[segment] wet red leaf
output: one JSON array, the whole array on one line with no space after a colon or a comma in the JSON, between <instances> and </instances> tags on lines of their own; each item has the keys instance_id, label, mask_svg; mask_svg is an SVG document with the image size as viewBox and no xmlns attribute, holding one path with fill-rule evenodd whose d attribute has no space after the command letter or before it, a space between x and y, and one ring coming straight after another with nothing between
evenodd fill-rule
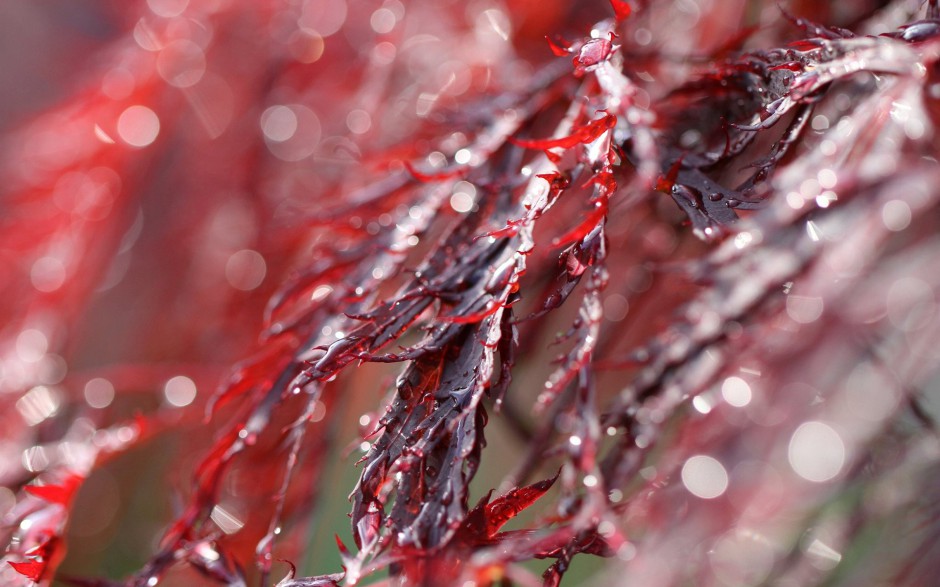
<instances>
[{"instance_id":1,"label":"wet red leaf","mask_svg":"<svg viewBox=\"0 0 940 587\"><path fill-rule=\"evenodd\" d=\"M465 167L458 167L442 171L431 173L421 172L409 161L405 161L404 164L409 173L416 179L422 182L434 182L447 180L464 175L469 170Z\"/></svg>"},{"instance_id":2,"label":"wet red leaf","mask_svg":"<svg viewBox=\"0 0 940 587\"><path fill-rule=\"evenodd\" d=\"M569 149L579 144L589 143L599 137L604 133L615 126L617 119L615 115L606 114L602 117L594 120L582 126L569 136L553 139L521 139L515 138L509 139L515 144L522 147L541 150L557 148Z\"/></svg>"},{"instance_id":3,"label":"wet red leaf","mask_svg":"<svg viewBox=\"0 0 940 587\"><path fill-rule=\"evenodd\" d=\"M554 55L559 57L567 55L571 53L571 44L563 39L559 38L554 40L550 37L546 36L545 38L548 43L551 50Z\"/></svg>"},{"instance_id":4,"label":"wet red leaf","mask_svg":"<svg viewBox=\"0 0 940 587\"><path fill-rule=\"evenodd\" d=\"M46 563L34 561L22 562L15 562L9 561L9 565L20 574L38 583L42 577L46 567Z\"/></svg>"},{"instance_id":5,"label":"wet red leaf","mask_svg":"<svg viewBox=\"0 0 940 587\"><path fill-rule=\"evenodd\" d=\"M632 12L632 8L630 4L627 0L610 0L611 7L613 8L617 21L622 21L628 18Z\"/></svg>"},{"instance_id":6,"label":"wet red leaf","mask_svg":"<svg viewBox=\"0 0 940 587\"><path fill-rule=\"evenodd\" d=\"M589 71L599 64L607 60L610 56L614 48L613 41L613 32L608 38L592 39L586 42L578 49L578 54L573 58L573 63L578 71Z\"/></svg>"},{"instance_id":7,"label":"wet red leaf","mask_svg":"<svg viewBox=\"0 0 940 587\"><path fill-rule=\"evenodd\" d=\"M69 505L79 487L84 479L79 475L69 475L61 484L55 485L29 485L24 488L26 492L45 501L65 506Z\"/></svg>"},{"instance_id":8,"label":"wet red leaf","mask_svg":"<svg viewBox=\"0 0 940 587\"><path fill-rule=\"evenodd\" d=\"M513 489L504 495L497 498L485 506L485 517L486 521L485 532L488 537L492 537L508 522L537 501L553 486L558 476L538 482L521 488Z\"/></svg>"}]
</instances>

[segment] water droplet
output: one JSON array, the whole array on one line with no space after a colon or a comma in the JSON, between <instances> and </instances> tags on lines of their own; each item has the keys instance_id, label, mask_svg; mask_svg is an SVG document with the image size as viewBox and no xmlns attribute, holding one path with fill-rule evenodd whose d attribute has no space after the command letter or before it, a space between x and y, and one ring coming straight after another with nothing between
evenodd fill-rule
<instances>
[{"instance_id":1,"label":"water droplet","mask_svg":"<svg viewBox=\"0 0 940 587\"><path fill-rule=\"evenodd\" d=\"M52 388L40 385L32 388L16 402L16 408L20 413L27 425L34 426L42 422L56 413L61 405L62 399L59 392Z\"/></svg>"},{"instance_id":2,"label":"water droplet","mask_svg":"<svg viewBox=\"0 0 940 587\"><path fill-rule=\"evenodd\" d=\"M84 388L84 396L86 401L91 408L102 409L108 407L112 403L115 396L115 390L111 382L103 378L93 378L87 382Z\"/></svg>"},{"instance_id":3,"label":"water droplet","mask_svg":"<svg viewBox=\"0 0 940 587\"><path fill-rule=\"evenodd\" d=\"M393 30L397 23L397 19L395 13L388 8L382 7L373 12L370 18L370 23L372 30L379 34L387 34Z\"/></svg>"},{"instance_id":4,"label":"water droplet","mask_svg":"<svg viewBox=\"0 0 940 587\"><path fill-rule=\"evenodd\" d=\"M41 292L52 292L57 290L64 285L67 275L65 263L57 257L46 256L38 258L32 265L30 271L30 279L32 284L35 289Z\"/></svg>"},{"instance_id":5,"label":"water droplet","mask_svg":"<svg viewBox=\"0 0 940 587\"><path fill-rule=\"evenodd\" d=\"M629 542L625 542L617 551L617 556L619 560L625 561L629 561L635 558L638 552L636 546Z\"/></svg>"},{"instance_id":6,"label":"water droplet","mask_svg":"<svg viewBox=\"0 0 940 587\"><path fill-rule=\"evenodd\" d=\"M808 324L813 322L820 318L824 309L824 303L822 297L800 296L792 295L787 296L786 305L786 311L789 317L794 321L800 324Z\"/></svg>"},{"instance_id":7,"label":"water droplet","mask_svg":"<svg viewBox=\"0 0 940 587\"><path fill-rule=\"evenodd\" d=\"M684 463L681 472L681 478L684 485L689 492L702 499L714 499L724 494L728 486L728 473L718 460L706 455L698 455L690 458Z\"/></svg>"},{"instance_id":8,"label":"water droplet","mask_svg":"<svg viewBox=\"0 0 940 587\"><path fill-rule=\"evenodd\" d=\"M326 407L324 403L319 401L316 401L309 418L309 422L318 422L323 420L326 414Z\"/></svg>"},{"instance_id":9,"label":"water droplet","mask_svg":"<svg viewBox=\"0 0 940 587\"><path fill-rule=\"evenodd\" d=\"M906 202L899 200L890 200L883 205L882 210L882 220L886 228L891 231L896 232L904 230L910 225L912 218L912 212L910 207Z\"/></svg>"},{"instance_id":10,"label":"water droplet","mask_svg":"<svg viewBox=\"0 0 940 587\"><path fill-rule=\"evenodd\" d=\"M166 18L172 18L181 15L186 9L190 0L147 0L147 4L151 11L158 16Z\"/></svg>"},{"instance_id":11,"label":"water droplet","mask_svg":"<svg viewBox=\"0 0 940 587\"><path fill-rule=\"evenodd\" d=\"M184 407L189 405L194 401L197 394L197 389L195 384L190 378L181 375L174 377L167 381L164 387L164 394L166 399L169 404L175 407Z\"/></svg>"},{"instance_id":12,"label":"water droplet","mask_svg":"<svg viewBox=\"0 0 940 587\"><path fill-rule=\"evenodd\" d=\"M320 120L312 110L304 106L296 104L272 106L265 110L261 117L260 125L269 151L276 157L284 161L292 162L299 161L313 154L320 142L322 131Z\"/></svg>"},{"instance_id":13,"label":"water droplet","mask_svg":"<svg viewBox=\"0 0 940 587\"><path fill-rule=\"evenodd\" d=\"M317 302L327 297L333 290L331 286L325 285L321 285L314 289L313 293L311 295L311 301Z\"/></svg>"},{"instance_id":14,"label":"water droplet","mask_svg":"<svg viewBox=\"0 0 940 587\"><path fill-rule=\"evenodd\" d=\"M828 129L830 125L828 118L824 115L820 114L813 117L811 125L814 130L821 131Z\"/></svg>"},{"instance_id":15,"label":"water droplet","mask_svg":"<svg viewBox=\"0 0 940 587\"><path fill-rule=\"evenodd\" d=\"M266 274L266 263L264 257L255 250L245 249L232 254L227 261L225 267L225 278L232 287L241 291L251 291L260 286Z\"/></svg>"},{"instance_id":16,"label":"water droplet","mask_svg":"<svg viewBox=\"0 0 940 587\"><path fill-rule=\"evenodd\" d=\"M355 109L350 112L346 118L346 126L353 134L365 134L371 129L372 123L371 116L365 110Z\"/></svg>"},{"instance_id":17,"label":"water droplet","mask_svg":"<svg viewBox=\"0 0 940 587\"><path fill-rule=\"evenodd\" d=\"M759 585L763 583L773 568L775 557L772 543L765 537L753 531L742 529L734 529L719 539L708 553L709 562L713 572L723 585Z\"/></svg>"},{"instance_id":18,"label":"water droplet","mask_svg":"<svg viewBox=\"0 0 940 587\"><path fill-rule=\"evenodd\" d=\"M734 240L734 244L737 249L742 249L746 247L754 240L753 235L749 232L745 231L740 233L735 236Z\"/></svg>"},{"instance_id":19,"label":"water droplet","mask_svg":"<svg viewBox=\"0 0 940 587\"><path fill-rule=\"evenodd\" d=\"M830 571L836 567L842 559L842 555L830 546L818 538L814 538L806 548L806 553L811 559L812 565L821 570Z\"/></svg>"},{"instance_id":20,"label":"water droplet","mask_svg":"<svg viewBox=\"0 0 940 587\"><path fill-rule=\"evenodd\" d=\"M713 407L709 399L703 395L698 395L692 399L692 404L695 410L703 414L707 414L711 412Z\"/></svg>"},{"instance_id":21,"label":"water droplet","mask_svg":"<svg viewBox=\"0 0 940 587\"><path fill-rule=\"evenodd\" d=\"M128 145L139 148L146 147L155 141L160 131L160 120L156 113L148 107L141 105L133 105L124 110L118 119L117 130L119 137Z\"/></svg>"},{"instance_id":22,"label":"water droplet","mask_svg":"<svg viewBox=\"0 0 940 587\"><path fill-rule=\"evenodd\" d=\"M305 31L314 31L326 38L340 31L348 16L348 6L346 0L306 0L303 4L303 12L297 24Z\"/></svg>"},{"instance_id":23,"label":"water droplet","mask_svg":"<svg viewBox=\"0 0 940 587\"><path fill-rule=\"evenodd\" d=\"M156 69L161 78L170 85L179 88L188 88L194 86L203 78L207 67L205 55L201 47L189 40L184 39L172 42L160 51L156 63Z\"/></svg>"},{"instance_id":24,"label":"water droplet","mask_svg":"<svg viewBox=\"0 0 940 587\"><path fill-rule=\"evenodd\" d=\"M291 138L296 131L298 122L296 115L291 109L286 106L272 106L264 111L261 116L261 126L265 137L274 142L282 142Z\"/></svg>"},{"instance_id":25,"label":"water droplet","mask_svg":"<svg viewBox=\"0 0 940 587\"><path fill-rule=\"evenodd\" d=\"M450 199L450 205L453 210L462 214L472 211L475 205L476 188L470 182L462 181L455 184L454 192Z\"/></svg>"},{"instance_id":26,"label":"water droplet","mask_svg":"<svg viewBox=\"0 0 940 587\"><path fill-rule=\"evenodd\" d=\"M722 398L730 405L737 407L743 407L748 405L752 399L752 392L750 387L746 381L740 377L732 376L724 380L721 387Z\"/></svg>"},{"instance_id":27,"label":"water droplet","mask_svg":"<svg viewBox=\"0 0 940 587\"><path fill-rule=\"evenodd\" d=\"M40 361L48 351L49 345L48 337L41 331L37 329L31 328L21 331L17 337L15 347L17 356L21 361L29 363L35 363Z\"/></svg>"},{"instance_id":28,"label":"water droplet","mask_svg":"<svg viewBox=\"0 0 940 587\"><path fill-rule=\"evenodd\" d=\"M603 301L603 315L608 321L615 322L622 321L626 317L629 310L629 303L626 297L616 292L605 297Z\"/></svg>"},{"instance_id":29,"label":"water droplet","mask_svg":"<svg viewBox=\"0 0 940 587\"><path fill-rule=\"evenodd\" d=\"M800 477L813 482L824 482L832 479L838 475L845 462L845 446L839 434L829 425L816 421L810 421L800 425L791 437L788 449L788 459L792 468Z\"/></svg>"}]
</instances>

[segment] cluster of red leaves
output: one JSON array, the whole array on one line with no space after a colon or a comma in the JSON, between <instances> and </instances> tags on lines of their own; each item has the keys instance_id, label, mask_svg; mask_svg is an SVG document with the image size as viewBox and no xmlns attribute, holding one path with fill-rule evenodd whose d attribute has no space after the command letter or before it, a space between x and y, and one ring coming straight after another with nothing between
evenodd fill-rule
<instances>
[{"instance_id":1,"label":"cluster of red leaves","mask_svg":"<svg viewBox=\"0 0 940 587\"><path fill-rule=\"evenodd\" d=\"M81 483L108 459L176 428L193 427L204 407L215 427L180 507L152 557L127 579L69 579L72 584L153 586L161 581L264 585L285 574L278 587L354 584L559 585L576 557L601 557L596 584L756 584L770 580L850 584L860 577L918 586L936 573L937 499L885 489L899 480L928 489L937 478L936 435L920 394L936 377L937 220L940 12L936 2L850 2L810 20L798 1L789 13L771 3L637 2L483 4L442 11L433 3L370 2L371 28L341 2L267 2L238 6L192 0L180 13L130 14L129 41L113 51L107 67L131 73L130 90L105 101L93 90L25 128L23 137L69 120L55 140L83 149L64 153L54 145L20 152L15 194L2 204L19 223L4 226L0 252L19 277L0 291L10 301L3 343L26 365L37 331L47 350L78 357L76 330L142 207L169 226L152 251L186 234L170 260L194 259L174 300L154 305L177 348L143 352L155 365L170 359L204 367L192 380L220 383L213 397L180 411L165 405L138 415L88 412L80 397L100 368L45 383L46 372L5 369L3 400L20 420L4 440L24 451L44 451L2 479L19 494L4 518L8 583L50 582L61 560L71 502ZM324 455L342 445L342 402L386 384L356 381L356 373L389 363L398 369L386 400L363 417L359 479L350 492L353 551L337 538L343 572L301 578L277 564L313 549L304 525L328 484ZM180 160L179 183L193 199L162 215L142 194L160 162L111 138L136 147L208 154L197 162ZM148 147L116 120L143 103L160 117L159 139ZM246 247L266 261L265 287L244 287L235 250ZM220 378L218 367L242 355L257 325L242 319L251 311L265 318L254 354ZM505 479L472 506L471 483L487 463ZM168 371L131 366L128 388L158 389ZM65 177L94 183L93 197L64 201L57 190ZM252 513L235 528L219 522L218 509L238 497ZM891 553L862 563L871 532L898 539ZM270 38L244 48L244 23L260 24ZM541 511L526 529L502 530L528 508ZM519 454L485 440L496 422ZM341 33L295 28L312 14ZM254 493L232 491L233 477L253 473ZM248 222L230 221L234 191L247 212ZM820 461L801 452L806 441L825 443ZM549 31L511 24L549 20ZM550 558L537 579L529 565ZM192 83L200 61L212 66Z\"/></svg>"}]
</instances>

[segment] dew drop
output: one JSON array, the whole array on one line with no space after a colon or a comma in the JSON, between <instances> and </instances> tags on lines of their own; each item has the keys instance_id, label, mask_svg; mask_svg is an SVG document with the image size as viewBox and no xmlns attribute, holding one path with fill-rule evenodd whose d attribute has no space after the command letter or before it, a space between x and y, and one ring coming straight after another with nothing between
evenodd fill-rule
<instances>
[{"instance_id":1,"label":"dew drop","mask_svg":"<svg viewBox=\"0 0 940 587\"><path fill-rule=\"evenodd\" d=\"M230 256L226 263L225 270L226 279L232 287L241 291L250 291L259 287L265 278L267 267L264 257L255 250L246 249L238 251Z\"/></svg>"},{"instance_id":2,"label":"dew drop","mask_svg":"<svg viewBox=\"0 0 940 587\"><path fill-rule=\"evenodd\" d=\"M805 549L806 553L811 558L811 564L817 568L824 571L830 571L836 567L842 560L842 554L818 538L814 538Z\"/></svg>"},{"instance_id":3,"label":"dew drop","mask_svg":"<svg viewBox=\"0 0 940 587\"><path fill-rule=\"evenodd\" d=\"M102 409L108 407L113 402L115 395L115 389L109 380L102 378L93 378L87 382L84 388L84 395L86 403L91 407L97 409Z\"/></svg>"},{"instance_id":4,"label":"dew drop","mask_svg":"<svg viewBox=\"0 0 940 587\"><path fill-rule=\"evenodd\" d=\"M170 85L179 88L188 88L194 86L203 78L207 67L205 55L201 47L189 40L179 40L171 43L160 51L156 63L157 71L161 78Z\"/></svg>"},{"instance_id":5,"label":"dew drop","mask_svg":"<svg viewBox=\"0 0 940 587\"><path fill-rule=\"evenodd\" d=\"M32 328L21 331L17 337L15 347L17 355L21 361L29 363L35 363L41 360L48 350L49 346L49 341L47 336L41 331L37 329Z\"/></svg>"},{"instance_id":6,"label":"dew drop","mask_svg":"<svg viewBox=\"0 0 940 587\"><path fill-rule=\"evenodd\" d=\"M883 223L887 229L893 232L898 232L904 230L910 225L912 218L912 212L910 207L906 202L899 200L890 200L883 205L881 213Z\"/></svg>"},{"instance_id":7,"label":"dew drop","mask_svg":"<svg viewBox=\"0 0 940 587\"><path fill-rule=\"evenodd\" d=\"M618 293L614 293L605 297L603 301L603 314L605 319L612 322L619 322L625 319L629 310L629 303L626 297Z\"/></svg>"},{"instance_id":8,"label":"dew drop","mask_svg":"<svg viewBox=\"0 0 940 587\"><path fill-rule=\"evenodd\" d=\"M698 395L693 398L692 403L695 410L702 414L707 414L712 411L713 407L709 399L702 395Z\"/></svg>"},{"instance_id":9,"label":"dew drop","mask_svg":"<svg viewBox=\"0 0 940 587\"><path fill-rule=\"evenodd\" d=\"M189 405L194 401L197 394L197 389L195 384L189 377L182 376L176 376L167 381L164 387L164 394L168 403L175 407L184 407Z\"/></svg>"},{"instance_id":10,"label":"dew drop","mask_svg":"<svg viewBox=\"0 0 940 587\"><path fill-rule=\"evenodd\" d=\"M333 290L332 286L326 285L321 285L314 289L313 293L311 295L311 301L316 302L322 300L328 296Z\"/></svg>"},{"instance_id":11,"label":"dew drop","mask_svg":"<svg viewBox=\"0 0 940 587\"><path fill-rule=\"evenodd\" d=\"M704 499L714 499L724 494L728 487L728 473L718 460L706 455L698 455L690 458L684 463L681 472L681 480L688 491L697 497Z\"/></svg>"},{"instance_id":12,"label":"dew drop","mask_svg":"<svg viewBox=\"0 0 940 587\"><path fill-rule=\"evenodd\" d=\"M41 385L32 388L16 402L16 407L26 423L30 426L34 426L42 422L57 413L61 405L62 401L61 395L53 388Z\"/></svg>"},{"instance_id":13,"label":"dew drop","mask_svg":"<svg viewBox=\"0 0 940 587\"><path fill-rule=\"evenodd\" d=\"M839 474L845 462L845 446L839 434L829 425L816 421L810 421L800 425L791 437L788 449L788 459L792 469L801 477L807 480L819 483L831 480Z\"/></svg>"},{"instance_id":14,"label":"dew drop","mask_svg":"<svg viewBox=\"0 0 940 587\"><path fill-rule=\"evenodd\" d=\"M354 109L346 116L346 126L352 133L361 135L366 133L372 128L372 120L370 114L364 110L360 109Z\"/></svg>"},{"instance_id":15,"label":"dew drop","mask_svg":"<svg viewBox=\"0 0 940 587\"><path fill-rule=\"evenodd\" d=\"M463 214L470 212L474 206L474 198L469 194L459 190L452 195L449 202L452 209L457 212Z\"/></svg>"},{"instance_id":16,"label":"dew drop","mask_svg":"<svg viewBox=\"0 0 940 587\"><path fill-rule=\"evenodd\" d=\"M752 392L750 387L746 381L740 377L732 376L724 380L721 387L722 398L730 405L737 407L743 407L748 405L752 399Z\"/></svg>"},{"instance_id":17,"label":"dew drop","mask_svg":"<svg viewBox=\"0 0 940 587\"><path fill-rule=\"evenodd\" d=\"M378 34L387 34L393 30L397 23L396 15L388 8L383 7L378 9L371 14L370 21L371 28Z\"/></svg>"},{"instance_id":18,"label":"dew drop","mask_svg":"<svg viewBox=\"0 0 940 587\"><path fill-rule=\"evenodd\" d=\"M803 296L791 295L787 296L786 305L786 311L789 317L794 321L800 324L808 324L813 322L820 318L824 309L824 303L822 297Z\"/></svg>"},{"instance_id":19,"label":"dew drop","mask_svg":"<svg viewBox=\"0 0 940 587\"><path fill-rule=\"evenodd\" d=\"M617 551L617 556L619 560L625 561L629 561L633 559L637 556L638 551L635 545L631 544L633 543L625 542Z\"/></svg>"},{"instance_id":20,"label":"dew drop","mask_svg":"<svg viewBox=\"0 0 940 587\"><path fill-rule=\"evenodd\" d=\"M743 249L747 247L754 239L753 235L749 232L745 231L736 235L734 239L734 244L737 249Z\"/></svg>"},{"instance_id":21,"label":"dew drop","mask_svg":"<svg viewBox=\"0 0 940 587\"><path fill-rule=\"evenodd\" d=\"M139 148L146 147L155 141L160 131L160 120L156 113L148 107L141 105L133 105L124 110L118 119L117 130L119 137L128 145Z\"/></svg>"},{"instance_id":22,"label":"dew drop","mask_svg":"<svg viewBox=\"0 0 940 587\"><path fill-rule=\"evenodd\" d=\"M215 524L226 534L232 534L241 529L244 525L243 516L239 515L231 506L227 507L218 504L213 507L210 517ZM219 554L215 553L216 557Z\"/></svg>"},{"instance_id":23,"label":"dew drop","mask_svg":"<svg viewBox=\"0 0 940 587\"><path fill-rule=\"evenodd\" d=\"M775 560L774 550L770 541L765 537L753 531L742 529L734 529L719 539L708 553L711 569L722 585L733 585L750 586L763 584L773 567Z\"/></svg>"},{"instance_id":24,"label":"dew drop","mask_svg":"<svg viewBox=\"0 0 940 587\"><path fill-rule=\"evenodd\" d=\"M181 15L186 9L190 0L147 0L147 4L151 11L158 16L169 18L175 17Z\"/></svg>"},{"instance_id":25,"label":"dew drop","mask_svg":"<svg viewBox=\"0 0 940 587\"><path fill-rule=\"evenodd\" d=\"M30 271L30 279L33 286L38 291L47 293L55 291L62 287L66 280L67 274L66 267L63 261L56 257L47 256L38 258L32 265Z\"/></svg>"},{"instance_id":26,"label":"dew drop","mask_svg":"<svg viewBox=\"0 0 940 587\"><path fill-rule=\"evenodd\" d=\"M264 111L261 117L261 124L262 130L266 138L275 142L283 142L291 138L297 130L298 123L296 114L287 106L272 106Z\"/></svg>"}]
</instances>

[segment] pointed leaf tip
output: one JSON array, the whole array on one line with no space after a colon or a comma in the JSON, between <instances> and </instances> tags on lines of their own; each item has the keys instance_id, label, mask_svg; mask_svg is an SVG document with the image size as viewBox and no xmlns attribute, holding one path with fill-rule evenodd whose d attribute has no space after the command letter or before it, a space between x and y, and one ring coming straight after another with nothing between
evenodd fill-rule
<instances>
[{"instance_id":1,"label":"pointed leaf tip","mask_svg":"<svg viewBox=\"0 0 940 587\"><path fill-rule=\"evenodd\" d=\"M632 8L628 1L622 0L610 0L610 3L614 11L616 19L619 22L628 18L632 12Z\"/></svg>"},{"instance_id":2,"label":"pointed leaf tip","mask_svg":"<svg viewBox=\"0 0 940 587\"><path fill-rule=\"evenodd\" d=\"M67 506L83 481L83 476L73 474L68 477L59 485L29 485L24 488L26 492L33 496L48 502Z\"/></svg>"},{"instance_id":3,"label":"pointed leaf tip","mask_svg":"<svg viewBox=\"0 0 940 587\"><path fill-rule=\"evenodd\" d=\"M524 510L528 508L546 493L553 485L558 477L557 472L554 477L540 481L524 487L514 489L494 500L486 506L486 532L488 536L492 536L505 524Z\"/></svg>"},{"instance_id":4,"label":"pointed leaf tip","mask_svg":"<svg viewBox=\"0 0 940 587\"><path fill-rule=\"evenodd\" d=\"M567 55L571 53L571 45L566 41L559 38L555 40L548 36L544 37L548 43L551 50L554 55L559 57Z\"/></svg>"},{"instance_id":5,"label":"pointed leaf tip","mask_svg":"<svg viewBox=\"0 0 940 587\"><path fill-rule=\"evenodd\" d=\"M33 561L22 562L20 563L8 561L11 567L18 573L28 578L33 581L38 583L42 575L45 568L45 564L41 562Z\"/></svg>"}]
</instances>

